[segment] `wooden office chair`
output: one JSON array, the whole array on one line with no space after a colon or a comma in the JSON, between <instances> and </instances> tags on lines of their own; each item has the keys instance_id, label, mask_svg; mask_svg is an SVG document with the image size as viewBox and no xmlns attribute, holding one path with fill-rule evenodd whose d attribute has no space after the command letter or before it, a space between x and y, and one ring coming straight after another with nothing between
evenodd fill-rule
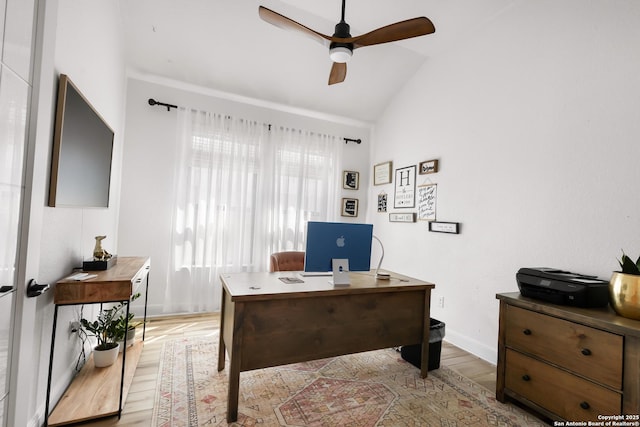
<instances>
[{"instance_id":1,"label":"wooden office chair","mask_svg":"<svg viewBox=\"0 0 640 427\"><path fill-rule=\"evenodd\" d=\"M279 252L271 254L270 259L270 272L285 271L304 271L304 264L305 252L297 251L286 251L284 252Z\"/></svg>"}]
</instances>

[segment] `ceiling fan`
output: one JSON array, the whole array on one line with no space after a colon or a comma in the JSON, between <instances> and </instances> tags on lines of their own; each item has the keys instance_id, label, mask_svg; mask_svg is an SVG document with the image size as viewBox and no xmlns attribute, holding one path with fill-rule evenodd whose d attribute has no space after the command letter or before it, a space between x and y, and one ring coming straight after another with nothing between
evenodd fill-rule
<instances>
[{"instance_id":1,"label":"ceiling fan","mask_svg":"<svg viewBox=\"0 0 640 427\"><path fill-rule=\"evenodd\" d=\"M341 21L336 25L333 37L323 34L309 28L289 18L262 6L259 7L259 15L264 21L281 28L294 31L311 38L329 48L330 57L333 62L328 83L330 85L343 82L346 76L346 63L353 54L353 50L361 47L374 45L406 39L430 34L435 32L435 28L432 22L426 17L420 17L407 20L388 25L359 36L352 37L350 33L350 26L345 21L345 0L343 0Z\"/></svg>"}]
</instances>

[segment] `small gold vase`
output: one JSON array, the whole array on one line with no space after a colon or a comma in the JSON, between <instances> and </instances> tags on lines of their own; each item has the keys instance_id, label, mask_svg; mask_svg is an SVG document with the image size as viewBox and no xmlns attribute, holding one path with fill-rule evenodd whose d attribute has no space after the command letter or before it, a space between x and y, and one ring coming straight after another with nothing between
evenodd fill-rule
<instances>
[{"instance_id":1,"label":"small gold vase","mask_svg":"<svg viewBox=\"0 0 640 427\"><path fill-rule=\"evenodd\" d=\"M619 272L614 272L610 280L609 287L610 302L613 308L618 315L636 320L640 320L640 276L636 275L626 274Z\"/></svg>"}]
</instances>

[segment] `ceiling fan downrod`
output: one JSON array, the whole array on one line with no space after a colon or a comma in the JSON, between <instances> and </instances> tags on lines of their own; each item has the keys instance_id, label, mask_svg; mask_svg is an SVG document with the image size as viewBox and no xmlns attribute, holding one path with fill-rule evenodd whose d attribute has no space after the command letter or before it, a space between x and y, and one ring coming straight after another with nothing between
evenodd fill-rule
<instances>
[{"instance_id":1,"label":"ceiling fan downrod","mask_svg":"<svg viewBox=\"0 0 640 427\"><path fill-rule=\"evenodd\" d=\"M330 57L334 62L343 63L348 61L352 54L353 50L353 43L331 42L330 45ZM346 0L342 0L342 7L341 20L335 27L335 31L332 37L343 38L351 38L350 27L345 20L345 4Z\"/></svg>"}]
</instances>

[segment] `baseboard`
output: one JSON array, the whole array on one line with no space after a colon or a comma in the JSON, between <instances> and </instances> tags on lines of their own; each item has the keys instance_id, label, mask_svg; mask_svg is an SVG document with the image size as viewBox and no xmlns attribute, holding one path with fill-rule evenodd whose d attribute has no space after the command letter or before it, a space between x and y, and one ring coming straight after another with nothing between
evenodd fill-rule
<instances>
[{"instance_id":1,"label":"baseboard","mask_svg":"<svg viewBox=\"0 0 640 427\"><path fill-rule=\"evenodd\" d=\"M447 328L445 334L444 340L478 357L494 365L497 365L497 348L487 346L462 334L457 333L449 328Z\"/></svg>"}]
</instances>

